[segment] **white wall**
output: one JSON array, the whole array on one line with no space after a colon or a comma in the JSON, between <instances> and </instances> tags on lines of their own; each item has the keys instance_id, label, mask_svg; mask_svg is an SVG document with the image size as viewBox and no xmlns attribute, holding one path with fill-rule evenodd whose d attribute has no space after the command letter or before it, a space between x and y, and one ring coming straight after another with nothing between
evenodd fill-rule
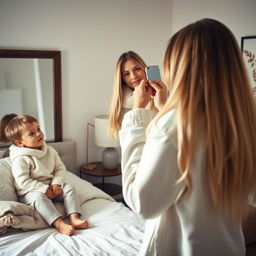
<instances>
[{"instance_id":1,"label":"white wall","mask_svg":"<svg viewBox=\"0 0 256 256\"><path fill-rule=\"evenodd\" d=\"M22 106L19 111L14 112L23 115L22 110L28 114L33 116L38 117L38 111L35 96L34 76L33 67L33 63L32 59L0 59L0 68L2 76L4 81L3 85L3 89L20 89L21 101ZM13 109L11 105L9 110ZM1 109L3 103L1 101ZM9 111L7 107L5 111ZM11 112L3 112L6 114ZM5 100L8 102L8 99ZM13 108L16 109L18 108Z\"/></svg>"},{"instance_id":2,"label":"white wall","mask_svg":"<svg viewBox=\"0 0 256 256\"><path fill-rule=\"evenodd\" d=\"M229 27L235 35L240 46L241 36L256 35L256 0L190 0L173 0L172 30L172 33L174 33L181 28L186 25L199 19L206 18L212 18L216 19L220 21Z\"/></svg>"},{"instance_id":3,"label":"white wall","mask_svg":"<svg viewBox=\"0 0 256 256\"><path fill-rule=\"evenodd\" d=\"M77 143L78 165L84 163L86 154L86 122L92 122L95 115L107 113L110 99L115 63L122 52L129 50L137 51L145 60L149 64L161 64L165 45L171 33L171 0L72 0L46 0L42 1L34 0L0 0L0 47L11 48L62 50L62 56L63 135L65 140L72 139ZM99 160L99 149L94 146L92 137L89 160Z\"/></svg>"}]
</instances>

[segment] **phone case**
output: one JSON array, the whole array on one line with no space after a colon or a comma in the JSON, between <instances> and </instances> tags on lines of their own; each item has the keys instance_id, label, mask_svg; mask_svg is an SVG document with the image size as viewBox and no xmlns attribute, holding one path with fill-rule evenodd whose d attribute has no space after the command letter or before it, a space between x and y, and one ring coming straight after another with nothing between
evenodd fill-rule
<instances>
[{"instance_id":1,"label":"phone case","mask_svg":"<svg viewBox=\"0 0 256 256\"><path fill-rule=\"evenodd\" d=\"M160 71L159 66L155 65L151 66L147 66L145 69L147 80L155 81L157 80L161 80Z\"/></svg>"}]
</instances>

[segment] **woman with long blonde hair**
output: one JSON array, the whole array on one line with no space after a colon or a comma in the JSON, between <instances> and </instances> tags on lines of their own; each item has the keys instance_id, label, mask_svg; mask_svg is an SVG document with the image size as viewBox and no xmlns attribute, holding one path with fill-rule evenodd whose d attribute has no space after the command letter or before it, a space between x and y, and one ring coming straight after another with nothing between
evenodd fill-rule
<instances>
[{"instance_id":1,"label":"woman with long blonde hair","mask_svg":"<svg viewBox=\"0 0 256 256\"><path fill-rule=\"evenodd\" d=\"M109 133L114 140L118 140L118 133L121 127L121 122L124 114L130 110L133 106L133 91L141 82L145 84L146 78L145 70L146 64L144 60L136 53L132 51L122 53L118 60L116 64L113 86L112 89L112 97L110 106L109 123ZM149 101L147 108L152 110L154 115L156 111L153 101Z\"/></svg>"},{"instance_id":2,"label":"woman with long blonde hair","mask_svg":"<svg viewBox=\"0 0 256 256\"><path fill-rule=\"evenodd\" d=\"M144 239L140 255L194 255L198 256L221 255L245 255L245 246L240 221L247 208L248 198L255 201L256 183L256 138L255 134L256 120L255 104L249 84L241 52L233 34L224 24L212 19L203 19L184 27L170 39L165 55L163 69L170 97L166 100L166 88L153 82L149 83L155 90L154 102L159 112L152 121L145 107L147 100L142 102L141 98L147 99L149 93L142 84L134 89L134 108L124 115L120 136L122 154L123 192L126 203L135 211L147 219Z\"/></svg>"}]
</instances>

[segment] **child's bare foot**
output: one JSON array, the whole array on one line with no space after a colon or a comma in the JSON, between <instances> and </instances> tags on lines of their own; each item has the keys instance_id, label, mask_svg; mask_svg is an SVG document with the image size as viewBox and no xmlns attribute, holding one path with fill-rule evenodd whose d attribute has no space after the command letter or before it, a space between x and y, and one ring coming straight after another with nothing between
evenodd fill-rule
<instances>
[{"instance_id":1,"label":"child's bare foot","mask_svg":"<svg viewBox=\"0 0 256 256\"><path fill-rule=\"evenodd\" d=\"M76 229L85 229L89 227L89 224L87 220L83 220L79 219L78 214L74 213L76 214L71 214L69 217L71 225Z\"/></svg>"},{"instance_id":2,"label":"child's bare foot","mask_svg":"<svg viewBox=\"0 0 256 256\"><path fill-rule=\"evenodd\" d=\"M72 226L76 229L85 229L89 227L89 224L87 220L83 220L77 219L76 220L72 220L71 223Z\"/></svg>"},{"instance_id":3,"label":"child's bare foot","mask_svg":"<svg viewBox=\"0 0 256 256\"><path fill-rule=\"evenodd\" d=\"M53 226L55 226L57 230L61 233L65 235L71 236L73 235L75 230L73 226L66 223L60 218L59 218L53 222Z\"/></svg>"}]
</instances>

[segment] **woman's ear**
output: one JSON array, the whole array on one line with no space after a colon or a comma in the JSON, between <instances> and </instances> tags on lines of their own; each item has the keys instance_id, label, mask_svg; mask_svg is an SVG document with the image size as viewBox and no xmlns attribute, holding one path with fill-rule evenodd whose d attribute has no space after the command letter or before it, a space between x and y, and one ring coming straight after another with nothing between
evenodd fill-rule
<instances>
[{"instance_id":1,"label":"woman's ear","mask_svg":"<svg viewBox=\"0 0 256 256\"><path fill-rule=\"evenodd\" d=\"M15 145L21 147L23 146L23 143L21 139L18 139L14 141Z\"/></svg>"}]
</instances>

